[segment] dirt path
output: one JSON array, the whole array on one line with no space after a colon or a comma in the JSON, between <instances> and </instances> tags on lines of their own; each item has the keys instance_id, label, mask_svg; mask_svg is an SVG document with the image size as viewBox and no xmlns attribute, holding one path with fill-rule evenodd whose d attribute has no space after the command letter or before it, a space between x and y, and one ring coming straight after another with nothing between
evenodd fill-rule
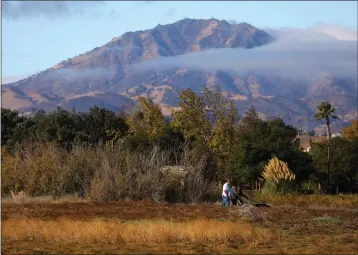
<instances>
[{"instance_id":1,"label":"dirt path","mask_svg":"<svg viewBox=\"0 0 358 255\"><path fill-rule=\"evenodd\" d=\"M215 219L232 219L246 214L239 213L247 210L246 206L225 208L218 204L201 204L197 205L177 204L160 204L149 201L120 201L116 202L109 202L105 203L87 202L43 203L34 203L24 204L6 203L2 204L2 219L5 220L11 218L35 218L48 219L65 218L81 220L88 220L96 218L118 218L126 220L155 219L169 219L177 221L187 220L200 218ZM345 218L357 218L358 211L347 210L329 210L321 208L314 209L302 208L272 207L270 208L254 208L248 213L262 219L261 215L267 220L274 222L284 222L286 221L293 222L316 217L327 216Z\"/></svg>"},{"instance_id":2,"label":"dirt path","mask_svg":"<svg viewBox=\"0 0 358 255\"><path fill-rule=\"evenodd\" d=\"M18 204L3 204L2 209L2 219L6 219L23 216L30 218L52 219L62 217L85 220L101 217L110 218L120 218L128 220L137 219L173 219L178 220L198 218L225 218L229 216L229 209L216 204L206 205L185 205L177 204L173 205L169 204L158 204L147 201L132 202L134 201L119 201L121 202L97 203L84 203L78 202L64 203L56 204L58 203Z\"/></svg>"}]
</instances>

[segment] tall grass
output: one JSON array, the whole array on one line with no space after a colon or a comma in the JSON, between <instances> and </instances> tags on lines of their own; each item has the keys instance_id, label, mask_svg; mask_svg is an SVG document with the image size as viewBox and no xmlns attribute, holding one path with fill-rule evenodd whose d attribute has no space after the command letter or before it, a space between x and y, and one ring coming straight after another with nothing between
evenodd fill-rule
<instances>
[{"instance_id":1,"label":"tall grass","mask_svg":"<svg viewBox=\"0 0 358 255\"><path fill-rule=\"evenodd\" d=\"M295 176L292 172L288 167L288 164L280 160L276 156L269 161L269 162L264 168L262 175L266 182L263 187L263 192L268 194L275 193L285 193L289 192L292 188L292 182L295 178Z\"/></svg>"},{"instance_id":2,"label":"tall grass","mask_svg":"<svg viewBox=\"0 0 358 255\"><path fill-rule=\"evenodd\" d=\"M303 195L293 194L279 195L277 194L273 196L262 194L255 194L255 198L266 202L272 205L279 206L288 206L310 208L331 208L344 209L342 208L357 209L358 207L358 195L345 195L341 196L327 195Z\"/></svg>"},{"instance_id":3,"label":"tall grass","mask_svg":"<svg viewBox=\"0 0 358 255\"><path fill-rule=\"evenodd\" d=\"M19 219L10 219L3 222L3 237L4 241L12 241L31 240L35 242L46 242L66 244L75 243L87 244L92 243L100 243L107 244L136 243L140 244L147 243L179 243L183 242L202 243L215 243L219 244L228 243L242 243L254 245L258 245L275 241L276 235L273 231L245 223L202 219L198 220L182 222L166 221L149 221L129 222L123 223L119 220L109 221L100 220L82 221L76 221L65 219L54 221L55 220Z\"/></svg>"},{"instance_id":4,"label":"tall grass","mask_svg":"<svg viewBox=\"0 0 358 255\"><path fill-rule=\"evenodd\" d=\"M103 146L87 147L77 145L70 151L63 150L52 143L30 143L16 147L13 155L3 149L2 158L2 195L8 195L12 191L24 191L31 196L45 196L50 195L56 198L68 195L76 195L100 201L127 199L151 199L157 201L184 202L198 202L212 190L213 183L209 182L205 176L206 160L207 156L203 154L198 157L198 153L194 150L186 150L178 161L179 164L190 170L185 180L164 175L160 170L163 166L173 165L170 155L174 152L159 149L155 144L148 151L129 151L118 146L113 150Z\"/></svg>"}]
</instances>

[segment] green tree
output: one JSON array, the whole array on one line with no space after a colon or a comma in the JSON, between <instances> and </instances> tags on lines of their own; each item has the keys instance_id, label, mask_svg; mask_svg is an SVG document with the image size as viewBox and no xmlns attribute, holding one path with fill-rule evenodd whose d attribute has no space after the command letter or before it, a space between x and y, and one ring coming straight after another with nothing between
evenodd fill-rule
<instances>
[{"instance_id":1,"label":"green tree","mask_svg":"<svg viewBox=\"0 0 358 255\"><path fill-rule=\"evenodd\" d=\"M143 120L145 124L147 134L151 137L155 137L164 134L165 122L164 116L163 115L159 106L153 103L153 101L148 98L141 97L140 99L139 97L140 106L143 113Z\"/></svg>"},{"instance_id":2,"label":"green tree","mask_svg":"<svg viewBox=\"0 0 358 255\"><path fill-rule=\"evenodd\" d=\"M335 109L330 103L326 102L323 102L317 106L318 110L315 115L314 117L319 120L324 120L326 126L328 143L327 150L327 168L328 186L329 190L331 189L330 176L330 140L331 136L330 123L330 118L335 119L338 117L334 115Z\"/></svg>"},{"instance_id":3,"label":"green tree","mask_svg":"<svg viewBox=\"0 0 358 255\"><path fill-rule=\"evenodd\" d=\"M211 146L215 152L219 153L223 155L228 155L232 152L235 145L237 141L236 136L238 124L238 114L236 109L233 104L230 104L230 108L226 111L220 111L216 112L215 117L215 125L213 129L213 133L211 141Z\"/></svg>"},{"instance_id":4,"label":"green tree","mask_svg":"<svg viewBox=\"0 0 358 255\"><path fill-rule=\"evenodd\" d=\"M208 118L205 113L206 106L202 97L197 96L191 89L186 89L180 93L179 97L181 101L179 104L181 110L177 111L172 114L173 119L171 124L174 130L181 131L187 139L194 139L200 142L204 142L205 144L209 144L211 139L211 131L212 133L210 122Z\"/></svg>"},{"instance_id":5,"label":"green tree","mask_svg":"<svg viewBox=\"0 0 358 255\"><path fill-rule=\"evenodd\" d=\"M127 115L125 119L127 124L129 128L129 132L137 136L145 136L147 132L146 129L144 119L144 115L138 105L136 108L132 110L131 114Z\"/></svg>"},{"instance_id":6,"label":"green tree","mask_svg":"<svg viewBox=\"0 0 358 255\"><path fill-rule=\"evenodd\" d=\"M205 86L202 95L203 93L203 102L206 107L206 111L214 114L215 112L220 111L224 108L225 108L229 105L230 101L224 97L219 87L216 87L214 91Z\"/></svg>"},{"instance_id":7,"label":"green tree","mask_svg":"<svg viewBox=\"0 0 358 255\"><path fill-rule=\"evenodd\" d=\"M251 106L245 113L244 117L241 119L241 123L240 123L242 128L248 127L250 128L254 125L260 123L262 123L263 122L259 119L258 114L254 106Z\"/></svg>"},{"instance_id":8,"label":"green tree","mask_svg":"<svg viewBox=\"0 0 358 255\"><path fill-rule=\"evenodd\" d=\"M213 126L210 120L210 113L204 97L196 95L192 90L186 89L180 93L180 110L172 113L172 121L170 124L174 131L182 133L186 142L188 142L191 151L194 151L197 158L201 158L205 155L205 165L203 172L205 178L213 180L218 177L217 164L217 158L214 154L210 146L213 134Z\"/></svg>"},{"instance_id":9,"label":"green tree","mask_svg":"<svg viewBox=\"0 0 358 255\"><path fill-rule=\"evenodd\" d=\"M159 106L153 103L149 98L141 97L139 99L139 104L137 108L131 114L127 116L126 120L129 127L130 132L138 136L147 136L151 138L163 135L166 123L163 115Z\"/></svg>"},{"instance_id":10,"label":"green tree","mask_svg":"<svg viewBox=\"0 0 358 255\"><path fill-rule=\"evenodd\" d=\"M124 119L114 113L114 112L104 108L100 108L95 106L87 113L83 113L80 115L84 122L84 131L90 139L90 143L96 143L100 142L106 143L110 141L114 138L119 131L120 134L124 135L127 132L128 128L127 124L126 124ZM117 130L118 132L113 132Z\"/></svg>"},{"instance_id":11,"label":"green tree","mask_svg":"<svg viewBox=\"0 0 358 255\"><path fill-rule=\"evenodd\" d=\"M25 121L26 118L20 116L18 112L15 110L13 110L5 108L1 108L1 141L2 145L5 145L8 141L8 140L12 138L14 130L15 130L16 126Z\"/></svg>"},{"instance_id":12,"label":"green tree","mask_svg":"<svg viewBox=\"0 0 358 255\"><path fill-rule=\"evenodd\" d=\"M25 118L23 122L18 123L14 129L11 137L8 141L8 145L11 151L11 149L17 144L22 142L26 140L31 140L35 138L34 135L36 131L36 122L31 118Z\"/></svg>"},{"instance_id":13,"label":"green tree","mask_svg":"<svg viewBox=\"0 0 358 255\"><path fill-rule=\"evenodd\" d=\"M42 111L36 114L34 120L35 124L33 128L34 128L35 139L42 141L54 141L59 145L65 148L70 149L75 139L79 137L83 128L83 122L75 116L77 115L64 110L59 107L58 106L57 110L48 114Z\"/></svg>"},{"instance_id":14,"label":"green tree","mask_svg":"<svg viewBox=\"0 0 358 255\"><path fill-rule=\"evenodd\" d=\"M256 111L252 106L245 114L240 123L237 134L239 143L235 152L236 162L236 177L245 183L255 181L260 175L263 168L272 157L277 157L285 161L291 166L291 170L298 176L297 181L306 176L310 170L308 166L301 164L296 159L298 156L303 157L299 152L299 142L296 138L297 134L297 130L293 127L284 123L281 119L275 119L267 121L259 119ZM308 159L302 162L309 164Z\"/></svg>"},{"instance_id":15,"label":"green tree","mask_svg":"<svg viewBox=\"0 0 358 255\"><path fill-rule=\"evenodd\" d=\"M237 131L239 119L239 115L234 103L224 98L218 87L215 92L206 88L204 91L204 99L206 103L206 110L214 116L214 125L212 129L212 134L210 142L210 147L215 155L218 166L220 170L219 174L221 178L226 178L234 175L235 165L235 159L234 154L238 144L238 140Z\"/></svg>"},{"instance_id":16,"label":"green tree","mask_svg":"<svg viewBox=\"0 0 358 255\"><path fill-rule=\"evenodd\" d=\"M339 187L339 190L344 191L349 191L353 188L358 188L358 156L357 158L358 150L358 143L355 141L351 141L344 138L336 137L331 139L330 145L331 147L331 184L335 187ZM327 172L321 170L326 168L328 161L326 155L328 144L327 142L323 143L313 143L309 154L312 156L313 164L316 170L314 177L319 181L327 180Z\"/></svg>"}]
</instances>

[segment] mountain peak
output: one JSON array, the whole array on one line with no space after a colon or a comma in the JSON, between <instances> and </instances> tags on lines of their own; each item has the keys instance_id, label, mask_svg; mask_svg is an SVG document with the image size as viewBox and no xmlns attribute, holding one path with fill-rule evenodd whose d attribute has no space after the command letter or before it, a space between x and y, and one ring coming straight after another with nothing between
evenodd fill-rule
<instances>
[{"instance_id":1,"label":"mountain peak","mask_svg":"<svg viewBox=\"0 0 358 255\"><path fill-rule=\"evenodd\" d=\"M144 30L133 32L127 32L118 37L113 38L110 42L92 53L103 53L105 50L104 57L109 58L112 53L114 48L119 49L121 52L115 50L117 61L124 65L151 59L160 56L175 56L193 52L201 51L213 48L251 48L261 46L271 42L274 39L267 33L262 31L247 23L231 24L225 20L219 20L214 18L208 19L195 19L185 18L173 23L164 25L160 24L151 29Z\"/></svg>"},{"instance_id":2,"label":"mountain peak","mask_svg":"<svg viewBox=\"0 0 358 255\"><path fill-rule=\"evenodd\" d=\"M55 94L60 97L65 97L76 94L84 94L96 91L109 91L122 92L126 87L137 86L141 84L141 78L135 78L129 70L129 65L152 59L161 56L176 56L216 48L248 48L258 47L270 43L273 39L270 35L246 23L232 24L226 21L213 18L209 19L193 19L185 18L174 23L163 25L159 24L154 28L145 30L128 32L114 38L106 44L85 53L62 62L28 79L18 82L16 86L28 93L44 93Z\"/></svg>"},{"instance_id":3,"label":"mountain peak","mask_svg":"<svg viewBox=\"0 0 358 255\"><path fill-rule=\"evenodd\" d=\"M222 22L226 20L219 20L215 18L205 19L192 19L186 18L181 20L180 20L174 23L190 22L203 23L219 22Z\"/></svg>"}]
</instances>

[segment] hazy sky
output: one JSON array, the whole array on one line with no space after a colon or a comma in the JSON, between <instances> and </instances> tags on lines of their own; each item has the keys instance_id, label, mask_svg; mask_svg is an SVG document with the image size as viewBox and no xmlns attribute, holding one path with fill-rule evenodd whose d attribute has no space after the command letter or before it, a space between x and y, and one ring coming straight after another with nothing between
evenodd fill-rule
<instances>
[{"instance_id":1,"label":"hazy sky","mask_svg":"<svg viewBox=\"0 0 358 255\"><path fill-rule=\"evenodd\" d=\"M12 80L44 70L66 59L85 52L102 45L128 31L144 30L160 24L172 23L183 18L214 18L247 22L259 28L269 28L276 29L284 27L304 28L319 24L334 24L357 30L357 1L347 2L339 1L315 2L311 1L299 2L285 1L270 2L266 1L254 2L217 1L179 2L160 1L124 2L47 2L43 1L25 2L6 2L2 1L2 72L3 82Z\"/></svg>"}]
</instances>

